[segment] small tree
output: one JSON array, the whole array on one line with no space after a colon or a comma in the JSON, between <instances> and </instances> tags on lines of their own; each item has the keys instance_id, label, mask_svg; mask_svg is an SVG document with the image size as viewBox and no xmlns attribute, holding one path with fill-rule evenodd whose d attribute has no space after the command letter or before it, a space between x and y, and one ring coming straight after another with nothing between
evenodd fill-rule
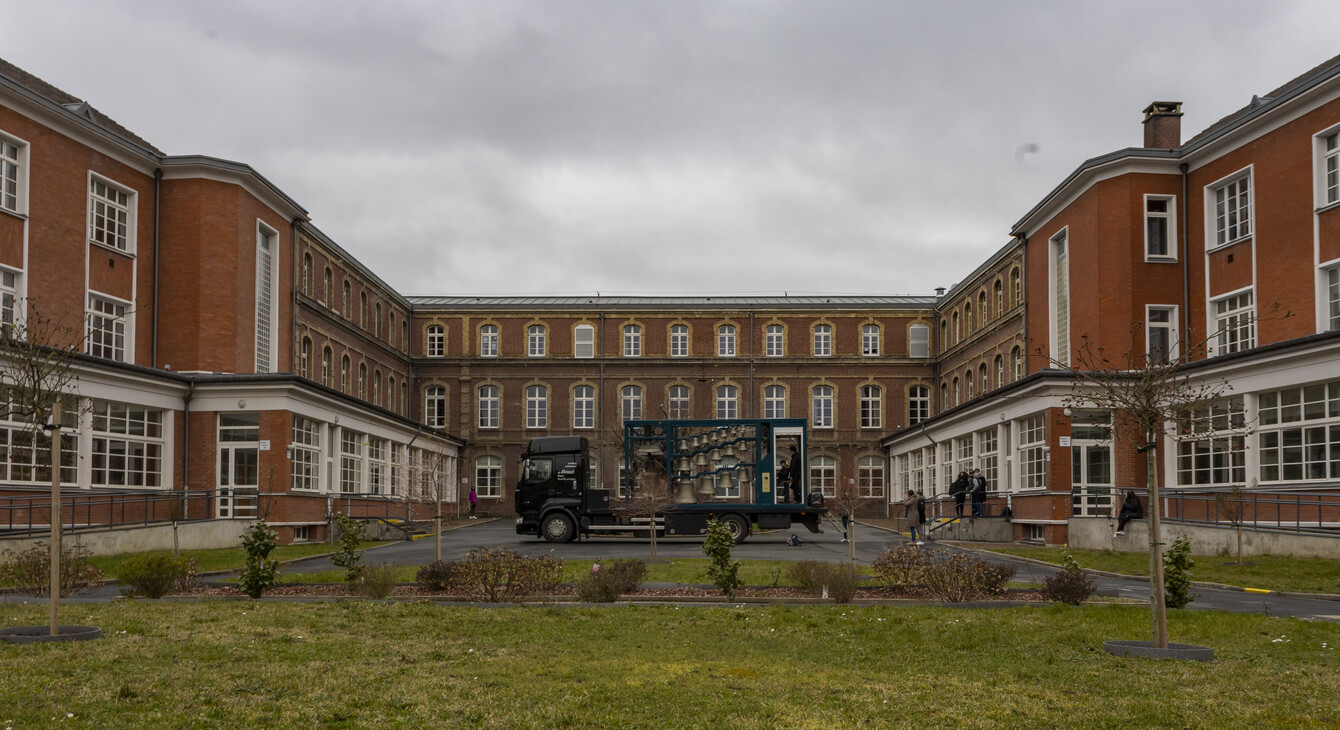
<instances>
[{"instance_id":1,"label":"small tree","mask_svg":"<svg viewBox=\"0 0 1340 730\"><path fill-rule=\"evenodd\" d=\"M279 570L278 561L268 558L276 546L276 533L263 521L258 521L243 533L242 544L246 557L244 568L239 577L239 588L253 599L259 599L265 591L277 585Z\"/></svg>"},{"instance_id":2,"label":"small tree","mask_svg":"<svg viewBox=\"0 0 1340 730\"><path fill-rule=\"evenodd\" d=\"M1242 530L1245 513L1245 505L1246 501L1243 487L1235 484L1228 493L1219 492L1214 495L1218 512L1233 525L1235 529L1237 546L1237 559L1235 565L1243 566L1242 544Z\"/></svg>"},{"instance_id":3,"label":"small tree","mask_svg":"<svg viewBox=\"0 0 1340 730\"><path fill-rule=\"evenodd\" d=\"M1173 609L1183 608L1195 599L1190 593L1191 581L1191 569L1195 566L1191 556L1190 539L1184 534L1175 540L1164 556L1165 570L1164 582L1162 586L1167 606Z\"/></svg>"},{"instance_id":4,"label":"small tree","mask_svg":"<svg viewBox=\"0 0 1340 730\"><path fill-rule=\"evenodd\" d=\"M663 468L653 457L638 462L638 466L629 476L631 483L631 493L623 508L630 517L645 517L649 522L650 559L655 560L657 556L657 518L665 513L668 506L673 503L673 496L669 488Z\"/></svg>"},{"instance_id":5,"label":"small tree","mask_svg":"<svg viewBox=\"0 0 1340 730\"><path fill-rule=\"evenodd\" d=\"M703 548L710 561L708 568L708 578L729 600L733 601L741 584L738 573L741 562L731 560L731 554L734 542L729 530L723 522L713 519L708 522Z\"/></svg>"},{"instance_id":6,"label":"small tree","mask_svg":"<svg viewBox=\"0 0 1340 730\"><path fill-rule=\"evenodd\" d=\"M340 533L339 538L340 548L331 558L332 564L346 571L345 581L352 584L360 578L362 571L361 560L363 553L359 548L364 536L364 524L344 513L337 513L334 518Z\"/></svg>"},{"instance_id":7,"label":"small tree","mask_svg":"<svg viewBox=\"0 0 1340 730\"><path fill-rule=\"evenodd\" d=\"M848 540L849 559L854 562L856 557L855 517L858 509L873 501L872 497L863 494L854 479L849 478L845 480L839 479L835 489L835 496L826 500L826 504L841 517L847 517L846 531Z\"/></svg>"},{"instance_id":8,"label":"small tree","mask_svg":"<svg viewBox=\"0 0 1340 730\"><path fill-rule=\"evenodd\" d=\"M432 441L427 447L405 449L397 457L399 483L397 487L406 500L406 506L412 518L413 504L427 504L431 506L434 516L435 560L442 561L442 522L444 501L459 504L455 487L458 477L458 460L455 453L449 452L445 441Z\"/></svg>"}]
</instances>

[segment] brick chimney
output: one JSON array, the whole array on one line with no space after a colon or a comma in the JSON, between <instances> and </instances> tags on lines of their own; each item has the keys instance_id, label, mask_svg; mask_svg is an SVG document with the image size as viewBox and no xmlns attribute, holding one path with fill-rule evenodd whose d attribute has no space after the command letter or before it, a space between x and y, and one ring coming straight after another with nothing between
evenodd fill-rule
<instances>
[{"instance_id":1,"label":"brick chimney","mask_svg":"<svg viewBox=\"0 0 1340 730\"><path fill-rule=\"evenodd\" d=\"M1175 148L1181 145L1180 123L1181 111L1181 102L1163 101L1154 101L1144 111L1144 148Z\"/></svg>"}]
</instances>

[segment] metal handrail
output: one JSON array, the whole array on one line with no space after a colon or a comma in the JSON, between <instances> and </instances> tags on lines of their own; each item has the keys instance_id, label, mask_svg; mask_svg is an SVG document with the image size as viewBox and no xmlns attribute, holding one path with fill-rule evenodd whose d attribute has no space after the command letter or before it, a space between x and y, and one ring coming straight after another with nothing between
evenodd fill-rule
<instances>
[{"instance_id":1,"label":"metal handrail","mask_svg":"<svg viewBox=\"0 0 1340 730\"><path fill-rule=\"evenodd\" d=\"M178 522L194 522L215 519L215 507L226 490L190 490L186 491L118 492L91 494L62 494L60 518L63 532L77 532L135 525L140 526ZM0 535L7 537L31 537L51 533L51 500L49 496L25 497L0 495Z\"/></svg>"},{"instance_id":2,"label":"metal handrail","mask_svg":"<svg viewBox=\"0 0 1340 730\"><path fill-rule=\"evenodd\" d=\"M1305 490L1291 491L1188 491L1164 488L1160 493L1162 518L1169 521L1234 527L1238 522L1245 529L1270 529L1303 533L1335 535L1340 532L1340 493ZM1148 494L1146 488L1124 488L1114 494L1113 516L1120 511L1121 501L1126 493L1133 491L1147 504ZM1237 505L1241 507L1240 515L1233 515Z\"/></svg>"}]
</instances>

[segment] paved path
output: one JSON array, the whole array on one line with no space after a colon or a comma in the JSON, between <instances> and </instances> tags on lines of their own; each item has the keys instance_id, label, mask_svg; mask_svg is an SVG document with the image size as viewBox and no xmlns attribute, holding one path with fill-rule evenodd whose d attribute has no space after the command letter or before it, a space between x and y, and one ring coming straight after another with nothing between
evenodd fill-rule
<instances>
[{"instance_id":1,"label":"paved path","mask_svg":"<svg viewBox=\"0 0 1340 730\"><path fill-rule=\"evenodd\" d=\"M472 524L443 533L443 559L459 559L474 547L505 548L527 555L551 554L563 560L586 560L649 557L649 542L645 539L602 537L565 544L551 544L531 536L516 535L513 520L500 519ZM1191 610L1216 610L1286 616L1340 622L1340 601L1254 593L1196 586ZM732 552L739 559L842 561L848 559L850 545L841 541L841 526L825 521L822 534L813 534L801 528L794 531L803 541L797 548L785 544L791 532L783 530L754 534ZM434 539L426 538L411 542L399 542L365 551L364 562L419 566L433 561L435 554ZM973 550L964 546L930 543L927 549L968 553L994 563L1012 564L1017 567L1016 581L1039 583L1060 568L1004 555ZM865 525L856 526L856 558L867 565L889 546L907 541L895 532ZM1149 595L1149 582L1147 578L1094 575L1100 593L1146 601ZM701 539L681 538L658 539L658 559L702 558ZM316 572L335 568L326 557L287 564L284 573ZM120 595L117 586L104 586L91 594L67 600L71 602L106 601ZM0 594L0 603L34 600L22 594Z\"/></svg>"}]
</instances>

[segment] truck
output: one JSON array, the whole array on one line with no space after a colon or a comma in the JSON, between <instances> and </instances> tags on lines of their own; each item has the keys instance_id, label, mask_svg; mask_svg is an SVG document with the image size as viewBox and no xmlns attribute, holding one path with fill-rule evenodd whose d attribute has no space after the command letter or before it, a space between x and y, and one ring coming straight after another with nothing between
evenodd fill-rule
<instances>
[{"instance_id":1,"label":"truck","mask_svg":"<svg viewBox=\"0 0 1340 730\"><path fill-rule=\"evenodd\" d=\"M593 485L588 440L582 436L549 436L532 438L523 454L521 476L516 486L517 534L538 536L550 542L567 542L584 536L624 534L682 536L703 535L710 520L723 522L738 545L755 529L787 529L798 523L813 533L821 533L820 520L826 513L822 492L811 489L804 468L779 485L778 477L789 462L807 464L807 419L627 420L623 429L623 467L617 491Z\"/></svg>"}]
</instances>

